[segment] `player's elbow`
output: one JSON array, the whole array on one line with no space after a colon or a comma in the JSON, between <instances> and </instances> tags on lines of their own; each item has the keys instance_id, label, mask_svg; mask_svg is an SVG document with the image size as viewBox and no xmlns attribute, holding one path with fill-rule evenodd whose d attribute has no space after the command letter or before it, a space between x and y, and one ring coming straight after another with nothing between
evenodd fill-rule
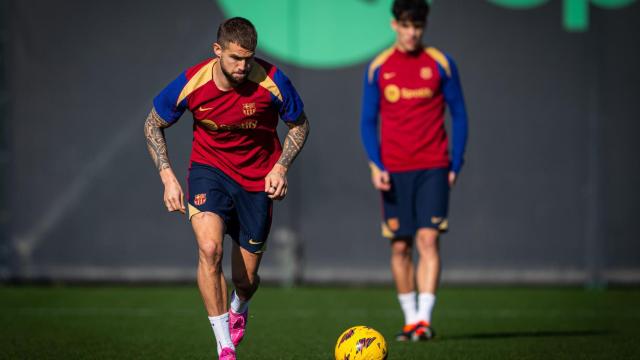
<instances>
[{"instance_id":1,"label":"player's elbow","mask_svg":"<svg viewBox=\"0 0 640 360\"><path fill-rule=\"evenodd\" d=\"M305 119L302 125L301 124L301 129L305 137L309 135L310 131L310 124L307 117Z\"/></svg>"}]
</instances>

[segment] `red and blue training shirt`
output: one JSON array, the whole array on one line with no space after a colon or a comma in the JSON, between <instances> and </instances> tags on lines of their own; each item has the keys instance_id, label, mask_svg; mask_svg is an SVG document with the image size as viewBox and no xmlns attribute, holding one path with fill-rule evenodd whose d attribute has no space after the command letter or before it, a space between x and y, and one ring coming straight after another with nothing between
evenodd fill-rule
<instances>
[{"instance_id":1,"label":"red and blue training shirt","mask_svg":"<svg viewBox=\"0 0 640 360\"><path fill-rule=\"evenodd\" d=\"M218 88L213 80L213 69L218 59L214 58L201 62L182 73L155 97L153 103L158 115L169 124L175 123L187 109L193 114L194 123L192 128L194 132L190 162L205 164L217 168L234 180L247 191L264 191L264 178L277 162L281 154L282 149L276 130L279 116L284 122L297 122L303 113L303 103L291 82L281 70L263 60L255 58L247 78L243 83L228 91L223 91Z\"/></svg>"},{"instance_id":2,"label":"red and blue training shirt","mask_svg":"<svg viewBox=\"0 0 640 360\"><path fill-rule=\"evenodd\" d=\"M404 53L394 46L380 53L368 66L365 73L361 120L361 136L370 161L383 171L398 172L450 167L453 172L459 173L463 165L467 134L467 115L456 65L450 57L433 47L429 47L415 53ZM448 148L448 139L444 125L445 111L447 104L452 118L453 141L450 159ZM382 121L378 130L378 116Z\"/></svg>"}]
</instances>

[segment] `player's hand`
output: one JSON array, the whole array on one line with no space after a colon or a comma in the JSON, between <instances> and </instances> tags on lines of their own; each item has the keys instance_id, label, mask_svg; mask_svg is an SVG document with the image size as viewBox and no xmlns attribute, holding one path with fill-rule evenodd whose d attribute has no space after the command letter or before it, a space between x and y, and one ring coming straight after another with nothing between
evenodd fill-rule
<instances>
[{"instance_id":1,"label":"player's hand","mask_svg":"<svg viewBox=\"0 0 640 360\"><path fill-rule=\"evenodd\" d=\"M283 200L287 193L287 177L286 179L287 168L279 164L275 164L273 168L267 175L265 178L265 191L272 200Z\"/></svg>"},{"instance_id":2,"label":"player's hand","mask_svg":"<svg viewBox=\"0 0 640 360\"><path fill-rule=\"evenodd\" d=\"M449 171L448 178L449 186L452 187L454 186L457 179L457 175L456 172L453 171Z\"/></svg>"},{"instance_id":3,"label":"player's hand","mask_svg":"<svg viewBox=\"0 0 640 360\"><path fill-rule=\"evenodd\" d=\"M370 165L371 171L371 177L374 188L381 191L389 191L391 188L390 176L388 172L379 169L376 165L371 163Z\"/></svg>"},{"instance_id":4,"label":"player's hand","mask_svg":"<svg viewBox=\"0 0 640 360\"><path fill-rule=\"evenodd\" d=\"M160 175L162 179L165 186L164 195L164 203L167 209L167 211L171 212L178 211L184 214L186 211L184 204L184 195L180 185L170 169L163 169Z\"/></svg>"}]
</instances>

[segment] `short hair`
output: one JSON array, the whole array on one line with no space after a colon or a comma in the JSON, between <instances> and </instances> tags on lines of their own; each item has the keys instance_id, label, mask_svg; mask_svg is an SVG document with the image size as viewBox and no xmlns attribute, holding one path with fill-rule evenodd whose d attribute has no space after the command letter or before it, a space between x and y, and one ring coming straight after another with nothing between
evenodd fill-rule
<instances>
[{"instance_id":1,"label":"short hair","mask_svg":"<svg viewBox=\"0 0 640 360\"><path fill-rule=\"evenodd\" d=\"M392 7L392 12L394 17L396 21L425 22L427 17L429 13L430 7L426 0L394 0Z\"/></svg>"},{"instance_id":2,"label":"short hair","mask_svg":"<svg viewBox=\"0 0 640 360\"><path fill-rule=\"evenodd\" d=\"M235 43L246 50L255 51L257 44L257 33L253 24L247 19L240 17L234 17L224 21L219 27L217 33L217 41L223 48L229 43Z\"/></svg>"}]
</instances>

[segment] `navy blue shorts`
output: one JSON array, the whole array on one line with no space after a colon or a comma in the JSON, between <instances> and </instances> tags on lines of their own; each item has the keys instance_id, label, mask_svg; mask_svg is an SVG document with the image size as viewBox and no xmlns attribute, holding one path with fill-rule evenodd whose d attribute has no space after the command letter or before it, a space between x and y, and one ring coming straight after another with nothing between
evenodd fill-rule
<instances>
[{"instance_id":1,"label":"navy blue shorts","mask_svg":"<svg viewBox=\"0 0 640 360\"><path fill-rule=\"evenodd\" d=\"M265 192L250 192L245 190L236 182L218 169L207 165L192 163L188 175L188 213L189 219L201 212L211 212L221 216L226 226L226 231L239 246L253 253L265 252L267 239L270 230L272 218L272 201Z\"/></svg>"},{"instance_id":2,"label":"navy blue shorts","mask_svg":"<svg viewBox=\"0 0 640 360\"><path fill-rule=\"evenodd\" d=\"M382 232L383 236L391 239L413 237L419 228L432 228L444 232L448 230L448 222L447 218L449 197L448 169L444 168L394 173L390 173L391 181L391 190L382 192L383 204L383 215Z\"/></svg>"}]
</instances>

